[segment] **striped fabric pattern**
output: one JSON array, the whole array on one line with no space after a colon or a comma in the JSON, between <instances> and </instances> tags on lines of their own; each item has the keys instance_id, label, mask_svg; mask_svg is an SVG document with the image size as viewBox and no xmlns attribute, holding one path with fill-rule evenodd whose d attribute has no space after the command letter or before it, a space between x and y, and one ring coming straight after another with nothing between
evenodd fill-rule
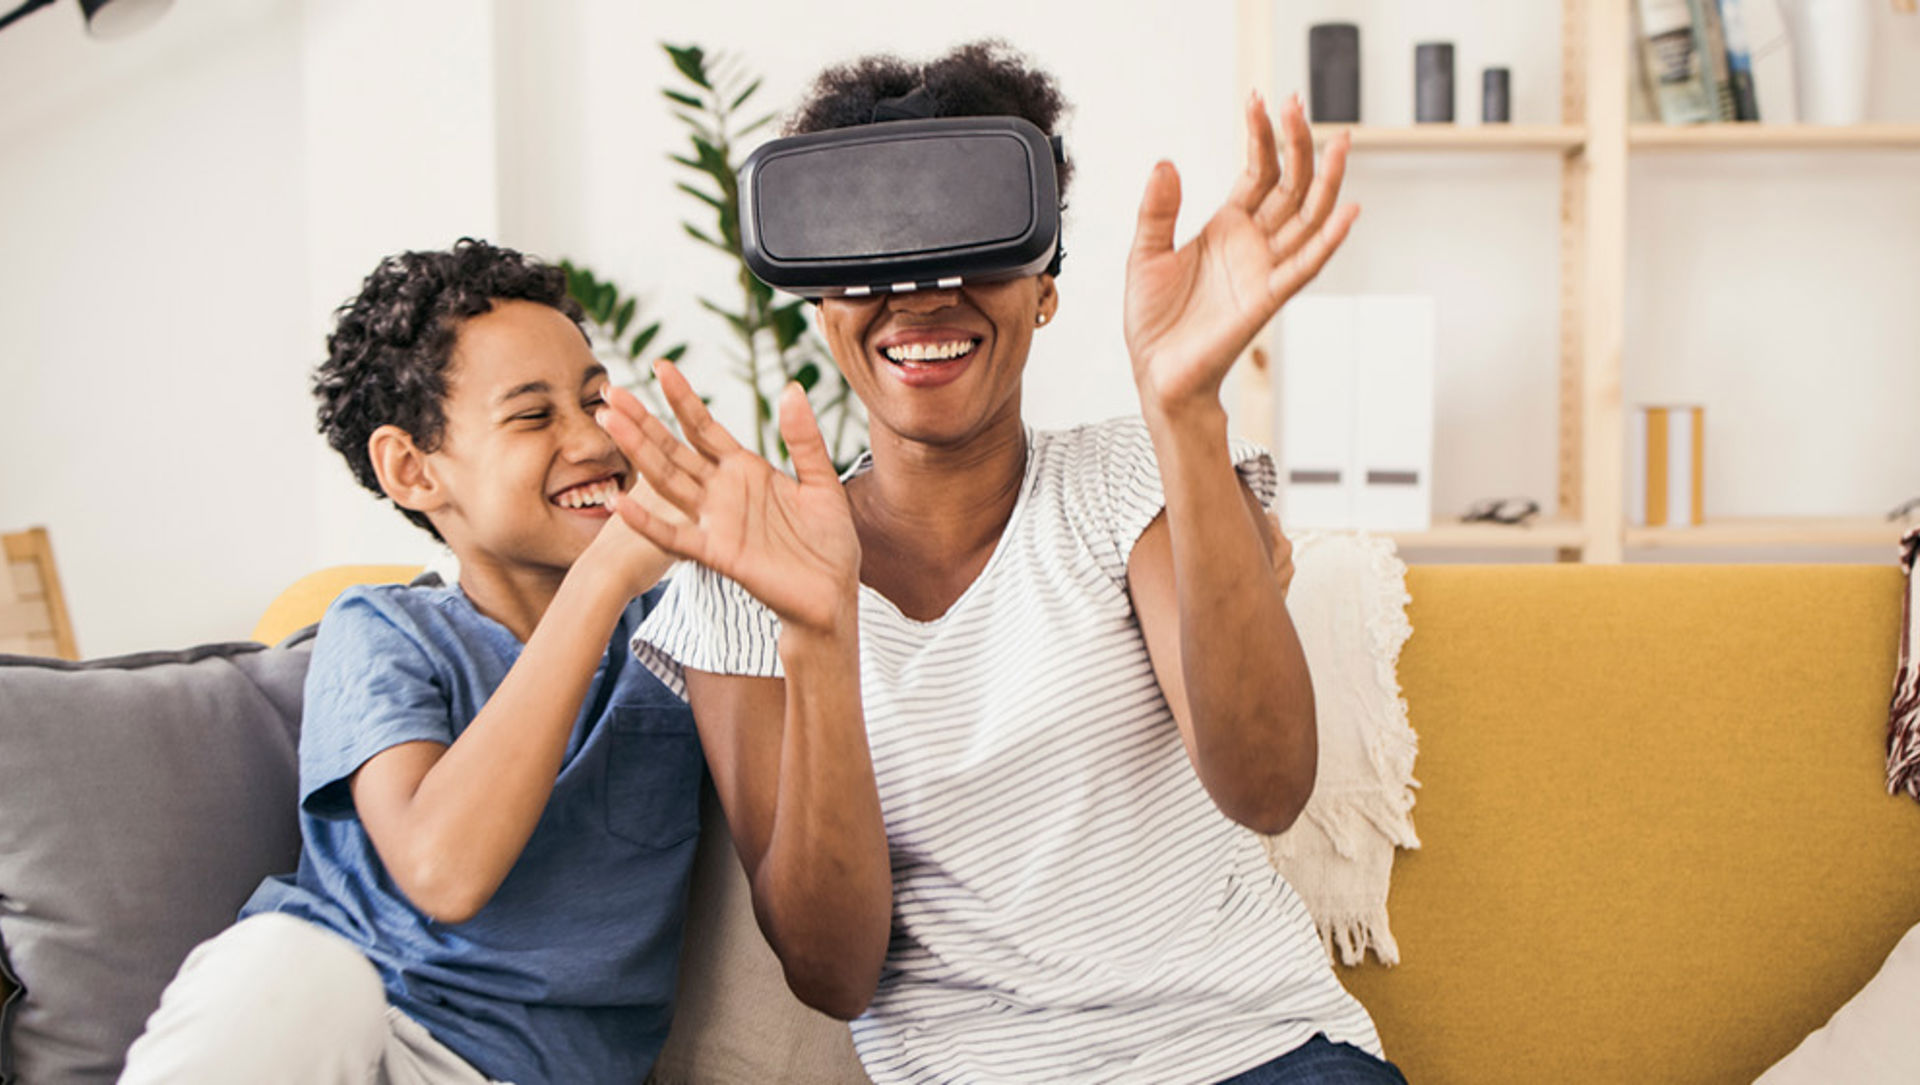
<instances>
[{"instance_id":1,"label":"striped fabric pattern","mask_svg":"<svg viewBox=\"0 0 1920 1085\"><path fill-rule=\"evenodd\" d=\"M1219 814L1194 773L1156 679L1126 589L1126 558L1164 502L1151 444L1138 418L1053 433L1030 433L1027 472L1015 510L988 565L945 615L925 623L907 618L879 593L863 588L860 604L863 698L894 870L893 935L879 990L853 1036L873 1081L1211 1082L1278 1057L1318 1033L1380 1053L1369 1016L1338 984L1305 906L1268 863L1258 838ZM777 620L732 583L701 569L686 569L635 637L635 652L669 683L674 663L721 673L778 675ZM1234 462L1260 499L1270 502L1276 482L1272 460L1254 445L1236 444Z\"/></svg>"}]
</instances>

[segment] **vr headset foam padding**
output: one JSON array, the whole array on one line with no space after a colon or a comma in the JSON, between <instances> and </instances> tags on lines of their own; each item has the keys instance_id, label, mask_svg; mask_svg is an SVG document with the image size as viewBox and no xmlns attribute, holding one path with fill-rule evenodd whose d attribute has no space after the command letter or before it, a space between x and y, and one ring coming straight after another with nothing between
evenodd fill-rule
<instances>
[{"instance_id":1,"label":"vr headset foam padding","mask_svg":"<svg viewBox=\"0 0 1920 1085\"><path fill-rule=\"evenodd\" d=\"M1008 115L890 121L773 140L751 154L740 171L743 249L748 268L771 286L811 298L952 287L965 282L1012 278L1038 273L1053 264L1059 241L1058 145L1027 120Z\"/></svg>"}]
</instances>

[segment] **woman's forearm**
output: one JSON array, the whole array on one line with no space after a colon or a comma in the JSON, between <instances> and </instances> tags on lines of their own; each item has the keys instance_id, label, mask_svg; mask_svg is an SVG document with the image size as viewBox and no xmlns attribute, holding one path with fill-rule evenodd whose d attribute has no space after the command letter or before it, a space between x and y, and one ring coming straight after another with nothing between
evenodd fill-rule
<instances>
[{"instance_id":1,"label":"woman's forearm","mask_svg":"<svg viewBox=\"0 0 1920 1085\"><path fill-rule=\"evenodd\" d=\"M851 618L835 633L784 631L779 645L786 677L778 788L766 850L752 873L756 905L795 994L822 1011L848 1020L864 1011L875 989L888 942L891 913L891 875L888 849L860 696L857 620Z\"/></svg>"},{"instance_id":2,"label":"woman's forearm","mask_svg":"<svg viewBox=\"0 0 1920 1085\"><path fill-rule=\"evenodd\" d=\"M1149 412L1148 420L1164 485L1178 618L1181 670L1191 725L1193 759L1203 783L1227 816L1264 832L1277 832L1291 824L1311 793L1317 755L1314 703L1306 662L1252 502L1231 463L1224 410L1217 403L1183 412Z\"/></svg>"}]
</instances>

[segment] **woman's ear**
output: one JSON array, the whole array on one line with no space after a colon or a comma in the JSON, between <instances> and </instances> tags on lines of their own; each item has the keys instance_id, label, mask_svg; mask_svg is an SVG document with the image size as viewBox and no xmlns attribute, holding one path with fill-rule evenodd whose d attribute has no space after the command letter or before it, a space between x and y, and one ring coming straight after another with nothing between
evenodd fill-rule
<instances>
[{"instance_id":1,"label":"woman's ear","mask_svg":"<svg viewBox=\"0 0 1920 1085\"><path fill-rule=\"evenodd\" d=\"M1059 299L1054 276L1042 273L1039 277L1039 293L1037 309L1037 322L1044 325L1051 322L1057 312Z\"/></svg>"},{"instance_id":2,"label":"woman's ear","mask_svg":"<svg viewBox=\"0 0 1920 1085\"><path fill-rule=\"evenodd\" d=\"M418 448L410 434L397 426L389 424L377 428L369 437L368 450L372 466L383 491L400 507L430 515L446 505L444 492L425 453Z\"/></svg>"}]
</instances>

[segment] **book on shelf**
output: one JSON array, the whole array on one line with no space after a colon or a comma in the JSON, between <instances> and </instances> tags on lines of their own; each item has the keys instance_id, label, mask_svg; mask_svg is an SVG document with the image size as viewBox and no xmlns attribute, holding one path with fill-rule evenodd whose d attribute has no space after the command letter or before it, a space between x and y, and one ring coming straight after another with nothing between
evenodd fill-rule
<instances>
[{"instance_id":1,"label":"book on shelf","mask_svg":"<svg viewBox=\"0 0 1920 1085\"><path fill-rule=\"evenodd\" d=\"M1698 526L1704 522L1704 409L1697 405L1643 406L1634 412L1628 446L1627 498L1630 524L1637 527L1667 527Z\"/></svg>"},{"instance_id":2,"label":"book on shelf","mask_svg":"<svg viewBox=\"0 0 1920 1085\"><path fill-rule=\"evenodd\" d=\"M1736 121L1755 122L1760 120L1756 87L1753 74L1747 5L1749 0L1717 0L1722 26Z\"/></svg>"},{"instance_id":3,"label":"book on shelf","mask_svg":"<svg viewBox=\"0 0 1920 1085\"><path fill-rule=\"evenodd\" d=\"M1656 111L1661 121L1670 124L1708 123L1716 118L1717 107L1708 64L1695 31L1693 0L1635 0L1636 33Z\"/></svg>"},{"instance_id":4,"label":"book on shelf","mask_svg":"<svg viewBox=\"0 0 1920 1085\"><path fill-rule=\"evenodd\" d=\"M1703 60L1713 108L1713 121L1730 122L1738 119L1719 0L1689 0L1696 43Z\"/></svg>"}]
</instances>

